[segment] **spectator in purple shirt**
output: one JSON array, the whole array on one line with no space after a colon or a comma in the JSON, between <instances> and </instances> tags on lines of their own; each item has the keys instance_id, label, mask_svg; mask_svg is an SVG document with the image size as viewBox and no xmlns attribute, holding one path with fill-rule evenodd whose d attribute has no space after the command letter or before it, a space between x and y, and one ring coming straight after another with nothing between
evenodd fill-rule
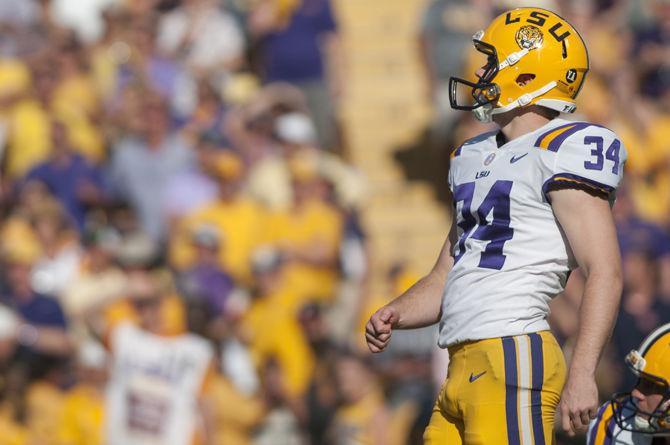
<instances>
[{"instance_id":1,"label":"spectator in purple shirt","mask_svg":"<svg viewBox=\"0 0 670 445\"><path fill-rule=\"evenodd\" d=\"M331 93L337 92L340 78L336 69L339 47L337 36L337 26L329 0L301 0L293 10L282 10L274 1L264 1L258 2L249 19L249 26L252 33L259 41L261 65L265 82L288 82L300 88L306 97L309 108L315 122L320 143L327 148L333 148L337 142Z\"/></svg>"},{"instance_id":2,"label":"spectator in purple shirt","mask_svg":"<svg viewBox=\"0 0 670 445\"><path fill-rule=\"evenodd\" d=\"M216 227L201 225L194 230L192 241L197 251L197 259L195 265L181 276L181 286L187 298L205 303L211 313L215 316L224 315L227 301L235 289L235 284L231 276L221 268L219 260L219 251L222 247L223 240L221 235Z\"/></svg>"},{"instance_id":3,"label":"spectator in purple shirt","mask_svg":"<svg viewBox=\"0 0 670 445\"><path fill-rule=\"evenodd\" d=\"M67 326L65 315L58 301L51 297L39 294L33 289L31 281L31 268L35 258L28 258L20 255L4 254L2 264L2 274L6 284L6 288L0 297L0 302L12 308L20 318L16 334L18 346L14 359L15 362L25 364L28 369L41 375L60 365L67 356L73 352L73 344L66 330ZM36 378L40 375L32 375L28 378Z\"/></svg>"},{"instance_id":4,"label":"spectator in purple shirt","mask_svg":"<svg viewBox=\"0 0 670 445\"><path fill-rule=\"evenodd\" d=\"M80 231L84 228L87 207L102 203L105 198L105 185L102 170L91 164L80 155L74 151L68 140L66 127L60 122L54 121L51 128L52 150L49 159L30 170L21 185L36 181L43 182L65 209Z\"/></svg>"}]
</instances>

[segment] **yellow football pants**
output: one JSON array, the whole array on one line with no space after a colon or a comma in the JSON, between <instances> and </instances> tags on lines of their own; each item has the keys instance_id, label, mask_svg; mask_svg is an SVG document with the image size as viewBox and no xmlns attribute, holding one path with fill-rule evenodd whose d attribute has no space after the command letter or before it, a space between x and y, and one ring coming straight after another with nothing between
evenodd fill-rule
<instances>
[{"instance_id":1,"label":"yellow football pants","mask_svg":"<svg viewBox=\"0 0 670 445\"><path fill-rule=\"evenodd\" d=\"M537 333L469 342L449 347L450 359L447 378L437 399L430 422L424 433L424 445L545 445L554 443L553 427L555 413L566 376L566 367L563 354L553 335L548 330Z\"/></svg>"}]
</instances>

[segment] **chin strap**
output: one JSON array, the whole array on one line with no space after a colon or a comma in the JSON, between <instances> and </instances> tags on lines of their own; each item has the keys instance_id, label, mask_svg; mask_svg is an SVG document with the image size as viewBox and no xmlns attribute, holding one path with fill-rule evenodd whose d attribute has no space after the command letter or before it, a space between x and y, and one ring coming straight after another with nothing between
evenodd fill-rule
<instances>
[{"instance_id":1,"label":"chin strap","mask_svg":"<svg viewBox=\"0 0 670 445\"><path fill-rule=\"evenodd\" d=\"M646 361L642 355L636 350L631 350L627 356L625 357L625 361L628 365L639 378L639 372L643 371L646 366Z\"/></svg>"},{"instance_id":2,"label":"chin strap","mask_svg":"<svg viewBox=\"0 0 670 445\"><path fill-rule=\"evenodd\" d=\"M557 81L552 81L537 90L522 95L514 101L503 107L494 108L491 104L488 104L473 110L473 113L477 119L482 122L491 122L492 118L492 115L504 113L512 110L518 107L522 107L528 105L536 98L545 94L557 86Z\"/></svg>"},{"instance_id":3,"label":"chin strap","mask_svg":"<svg viewBox=\"0 0 670 445\"><path fill-rule=\"evenodd\" d=\"M499 64L499 71L501 71L505 68L516 64L519 60L530 52L530 49L525 48L521 50L513 53L508 56L504 61ZM530 48L533 49L535 48Z\"/></svg>"},{"instance_id":4,"label":"chin strap","mask_svg":"<svg viewBox=\"0 0 670 445\"><path fill-rule=\"evenodd\" d=\"M551 81L539 89L529 93L524 94L508 105L507 106L495 108L492 110L492 114L500 114L511 110L521 106L522 107L527 105L531 103L533 99L545 94L557 86L557 81Z\"/></svg>"}]
</instances>

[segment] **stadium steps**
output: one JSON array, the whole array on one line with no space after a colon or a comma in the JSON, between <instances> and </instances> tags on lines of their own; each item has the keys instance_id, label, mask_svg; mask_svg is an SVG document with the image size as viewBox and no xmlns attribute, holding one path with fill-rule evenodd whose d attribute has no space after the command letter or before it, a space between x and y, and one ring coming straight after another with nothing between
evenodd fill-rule
<instances>
[{"instance_id":1,"label":"stadium steps","mask_svg":"<svg viewBox=\"0 0 670 445\"><path fill-rule=\"evenodd\" d=\"M450 218L448 210L437 201L432 191L427 185L408 181L393 156L400 147L415 140L428 121L430 112L426 99L425 83L419 61L417 28L425 1L387 0L334 0L340 24L345 68L345 90L340 115L346 129L348 157L370 180L370 198L364 209L363 218L369 233L373 256L373 293L385 290L384 274L388 266L398 261L404 261L419 272L428 271L433 264L448 230Z\"/></svg>"}]
</instances>

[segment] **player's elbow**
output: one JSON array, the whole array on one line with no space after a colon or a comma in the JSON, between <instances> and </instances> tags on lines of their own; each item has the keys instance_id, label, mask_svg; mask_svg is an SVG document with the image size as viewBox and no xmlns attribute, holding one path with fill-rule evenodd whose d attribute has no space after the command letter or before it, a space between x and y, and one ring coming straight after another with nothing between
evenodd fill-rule
<instances>
[{"instance_id":1,"label":"player's elbow","mask_svg":"<svg viewBox=\"0 0 670 445\"><path fill-rule=\"evenodd\" d=\"M612 273L611 273L609 279L608 277L609 288L612 296L612 300L618 304L621 298L623 290L623 274L620 269Z\"/></svg>"},{"instance_id":2,"label":"player's elbow","mask_svg":"<svg viewBox=\"0 0 670 445\"><path fill-rule=\"evenodd\" d=\"M621 296L623 289L623 274L621 264L620 262L615 262L608 264L601 264L595 267L591 267L587 276L587 281L596 286L604 288L607 290L607 294L613 301L611 302L618 302Z\"/></svg>"}]
</instances>

